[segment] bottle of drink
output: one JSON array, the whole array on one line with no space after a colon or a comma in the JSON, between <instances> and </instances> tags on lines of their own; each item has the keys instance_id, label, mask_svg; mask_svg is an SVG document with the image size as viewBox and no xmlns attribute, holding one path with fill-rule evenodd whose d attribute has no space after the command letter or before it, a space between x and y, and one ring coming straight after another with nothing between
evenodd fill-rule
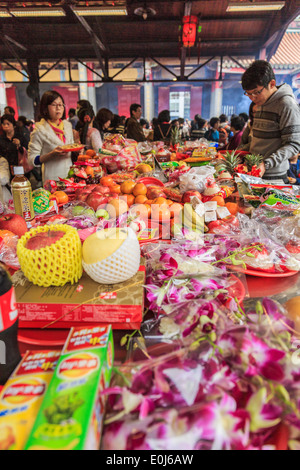
<instances>
[{"instance_id":1,"label":"bottle of drink","mask_svg":"<svg viewBox=\"0 0 300 470\"><path fill-rule=\"evenodd\" d=\"M0 385L4 385L11 374L20 361L21 357L18 345L17 335L18 329L18 312L16 308L15 295L14 289L10 278L6 270L0 265Z\"/></svg>"},{"instance_id":2,"label":"bottle of drink","mask_svg":"<svg viewBox=\"0 0 300 470\"><path fill-rule=\"evenodd\" d=\"M35 216L33 207L32 196L32 189L30 181L24 176L24 167L14 167L14 173L15 175L12 181L11 185L14 205L15 213L23 217L27 224L28 228L30 228L34 225L35 221Z\"/></svg>"}]
</instances>

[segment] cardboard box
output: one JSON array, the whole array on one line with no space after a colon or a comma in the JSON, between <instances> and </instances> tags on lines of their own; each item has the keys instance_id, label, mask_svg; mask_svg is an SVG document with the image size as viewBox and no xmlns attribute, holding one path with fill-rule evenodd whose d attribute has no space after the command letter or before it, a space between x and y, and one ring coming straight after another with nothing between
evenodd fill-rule
<instances>
[{"instance_id":1,"label":"cardboard box","mask_svg":"<svg viewBox=\"0 0 300 470\"><path fill-rule=\"evenodd\" d=\"M62 287L51 287L45 288L33 285L29 280L22 286L15 286L16 301L19 314L19 328L41 328L45 327L53 329L70 328L74 326L101 325L112 324L112 329L139 329L143 318L144 302L145 266L141 266L137 274L125 282L113 285L105 285L94 282L85 272L79 282L73 285L69 283Z\"/></svg>"},{"instance_id":2,"label":"cardboard box","mask_svg":"<svg viewBox=\"0 0 300 470\"><path fill-rule=\"evenodd\" d=\"M60 351L46 351L27 351L22 361L4 386L0 395L0 450L22 450L25 445L36 418L61 353Z\"/></svg>"},{"instance_id":3,"label":"cardboard box","mask_svg":"<svg viewBox=\"0 0 300 470\"><path fill-rule=\"evenodd\" d=\"M25 447L26 450L98 450L100 446L106 399L102 392L109 386L114 356L113 339L111 325L106 327L72 328L64 347L48 389Z\"/></svg>"}]
</instances>

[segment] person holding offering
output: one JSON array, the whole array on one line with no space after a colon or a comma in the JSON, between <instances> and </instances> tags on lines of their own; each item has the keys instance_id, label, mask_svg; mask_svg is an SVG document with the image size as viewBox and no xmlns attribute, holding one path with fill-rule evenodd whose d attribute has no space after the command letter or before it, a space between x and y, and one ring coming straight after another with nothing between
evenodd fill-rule
<instances>
[{"instance_id":1,"label":"person holding offering","mask_svg":"<svg viewBox=\"0 0 300 470\"><path fill-rule=\"evenodd\" d=\"M299 106L293 94L291 87L287 84L277 85L273 69L267 61L259 60L255 60L251 65L244 73L242 77L242 86L245 91L244 94L249 97L256 106L256 111L254 116L252 129L253 135L250 144L249 152L253 154L262 155L264 159L260 166L261 176L265 180L269 180L275 183L288 183L287 174L289 167L289 160L300 151L300 111Z\"/></svg>"},{"instance_id":2,"label":"person holding offering","mask_svg":"<svg viewBox=\"0 0 300 470\"><path fill-rule=\"evenodd\" d=\"M29 162L34 166L38 166L42 165L42 170L43 182L47 180L58 180L59 177L66 178L70 167L72 164L71 153L66 151L62 146L74 143L72 124L66 120L65 110L65 106L63 98L60 94L55 91L50 90L43 94L40 104L40 114L41 120L37 122L34 130L31 135L28 151Z\"/></svg>"}]
</instances>

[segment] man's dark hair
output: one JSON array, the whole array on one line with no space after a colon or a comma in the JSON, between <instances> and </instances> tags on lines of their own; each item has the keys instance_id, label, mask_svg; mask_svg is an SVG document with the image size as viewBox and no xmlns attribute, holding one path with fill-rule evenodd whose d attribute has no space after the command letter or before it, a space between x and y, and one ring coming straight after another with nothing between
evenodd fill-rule
<instances>
[{"instance_id":1,"label":"man's dark hair","mask_svg":"<svg viewBox=\"0 0 300 470\"><path fill-rule=\"evenodd\" d=\"M231 121L231 128L232 126L235 130L239 131L243 130L244 126L245 126L245 122L243 118L239 116L234 118Z\"/></svg>"},{"instance_id":2,"label":"man's dark hair","mask_svg":"<svg viewBox=\"0 0 300 470\"><path fill-rule=\"evenodd\" d=\"M220 123L223 123L228 121L228 118L225 114L221 114L219 117Z\"/></svg>"},{"instance_id":3,"label":"man's dark hair","mask_svg":"<svg viewBox=\"0 0 300 470\"><path fill-rule=\"evenodd\" d=\"M243 118L246 124L247 121L248 123L249 117L247 113L246 113L240 113L239 116Z\"/></svg>"},{"instance_id":4,"label":"man's dark hair","mask_svg":"<svg viewBox=\"0 0 300 470\"><path fill-rule=\"evenodd\" d=\"M212 117L210 120L210 126L213 127L214 127L217 122L221 120L217 117Z\"/></svg>"},{"instance_id":5,"label":"man's dark hair","mask_svg":"<svg viewBox=\"0 0 300 470\"><path fill-rule=\"evenodd\" d=\"M74 116L76 113L76 112L75 108L70 108L68 114L69 116L72 115Z\"/></svg>"},{"instance_id":6,"label":"man's dark hair","mask_svg":"<svg viewBox=\"0 0 300 470\"><path fill-rule=\"evenodd\" d=\"M131 104L130 109L130 116L134 115L133 114L133 112L135 112L139 109L137 108L141 108L141 105L136 103L132 103L134 104Z\"/></svg>"},{"instance_id":7,"label":"man's dark hair","mask_svg":"<svg viewBox=\"0 0 300 470\"><path fill-rule=\"evenodd\" d=\"M269 62L261 60L255 60L250 66L244 73L242 77L242 88L245 90L252 90L259 86L267 87L271 80L275 80L275 75L272 67Z\"/></svg>"}]
</instances>

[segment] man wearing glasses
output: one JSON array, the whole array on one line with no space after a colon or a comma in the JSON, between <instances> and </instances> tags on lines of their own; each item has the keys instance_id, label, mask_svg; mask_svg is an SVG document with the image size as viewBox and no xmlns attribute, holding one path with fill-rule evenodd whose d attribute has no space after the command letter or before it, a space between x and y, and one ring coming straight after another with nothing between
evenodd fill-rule
<instances>
[{"instance_id":1,"label":"man wearing glasses","mask_svg":"<svg viewBox=\"0 0 300 470\"><path fill-rule=\"evenodd\" d=\"M250 145L249 153L262 155L264 159L263 163L260 165L261 175L263 179L282 183L282 181L288 184L287 175L287 171L289 168L289 159L300 151L300 110L290 86L285 84L276 87L276 79L271 65L267 61L257 60L246 70L242 77L242 86L245 91L245 95L249 97L254 104L256 109L252 127L253 135Z\"/></svg>"}]
</instances>

